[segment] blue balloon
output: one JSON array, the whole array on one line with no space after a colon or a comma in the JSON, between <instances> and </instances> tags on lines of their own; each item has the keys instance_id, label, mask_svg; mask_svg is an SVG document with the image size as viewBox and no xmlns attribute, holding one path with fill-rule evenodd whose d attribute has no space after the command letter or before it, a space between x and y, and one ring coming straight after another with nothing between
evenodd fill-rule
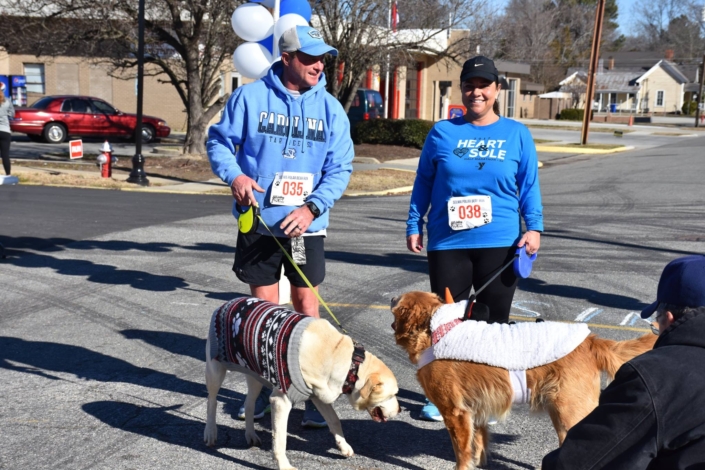
<instances>
[{"instance_id":1,"label":"blue balloon","mask_svg":"<svg viewBox=\"0 0 705 470\"><path fill-rule=\"evenodd\" d=\"M308 22L311 20L312 10L310 5L307 0L281 0L280 7L280 16L283 16L287 14L297 14L301 16Z\"/></svg>"},{"instance_id":2,"label":"blue balloon","mask_svg":"<svg viewBox=\"0 0 705 470\"><path fill-rule=\"evenodd\" d=\"M271 35L266 38L262 40L257 42L259 44L266 48L269 52L273 54L273 39L274 37L275 36Z\"/></svg>"}]
</instances>

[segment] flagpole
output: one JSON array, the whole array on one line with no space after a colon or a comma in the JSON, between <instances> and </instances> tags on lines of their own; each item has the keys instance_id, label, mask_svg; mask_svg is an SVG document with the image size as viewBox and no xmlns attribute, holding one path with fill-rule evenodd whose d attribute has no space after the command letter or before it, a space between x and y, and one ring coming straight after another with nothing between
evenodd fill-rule
<instances>
[{"instance_id":1,"label":"flagpole","mask_svg":"<svg viewBox=\"0 0 705 470\"><path fill-rule=\"evenodd\" d=\"M389 82L390 56L388 51L386 58L385 88L384 99L384 117L386 120L389 116L388 108L389 104ZM389 0L388 7L388 22L387 43L387 47L389 47L388 43L389 41L391 25L391 12L392 0Z\"/></svg>"},{"instance_id":2,"label":"flagpole","mask_svg":"<svg viewBox=\"0 0 705 470\"><path fill-rule=\"evenodd\" d=\"M279 20L280 12L280 0L275 0L274 5L273 13L274 23L276 26L276 22ZM277 38L273 38L273 43L272 47L273 57L275 61L279 55L278 44Z\"/></svg>"}]
</instances>

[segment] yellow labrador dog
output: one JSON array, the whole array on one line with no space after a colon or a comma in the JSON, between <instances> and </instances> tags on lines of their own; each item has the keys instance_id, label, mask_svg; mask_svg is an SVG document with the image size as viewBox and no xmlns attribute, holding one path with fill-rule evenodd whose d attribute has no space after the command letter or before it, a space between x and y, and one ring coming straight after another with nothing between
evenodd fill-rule
<instances>
[{"instance_id":1,"label":"yellow labrador dog","mask_svg":"<svg viewBox=\"0 0 705 470\"><path fill-rule=\"evenodd\" d=\"M248 445L261 445L254 428L254 413L256 399L264 384L274 389L270 399L272 415L273 451L279 469L293 469L286 455L287 421L293 404L310 398L326 421L340 451L343 456L350 457L355 453L344 437L340 421L332 405L341 393L347 394L350 403L355 410L366 410L375 421L384 422L398 414L400 410L396 397L398 390L396 378L386 365L347 336L338 332L328 321L305 316L278 305L254 298L244 297L228 302L215 311L212 317L206 348L206 382L208 391L207 416L204 439L208 446L215 445L217 438L216 414L217 396L227 371L238 371L246 374L248 389L245 405L245 434Z\"/></svg>"}]
</instances>

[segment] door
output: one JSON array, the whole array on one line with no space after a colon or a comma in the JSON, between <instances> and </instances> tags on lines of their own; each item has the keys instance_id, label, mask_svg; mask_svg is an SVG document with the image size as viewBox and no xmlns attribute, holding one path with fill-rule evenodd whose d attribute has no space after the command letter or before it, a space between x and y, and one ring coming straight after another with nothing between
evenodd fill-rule
<instances>
[{"instance_id":1,"label":"door","mask_svg":"<svg viewBox=\"0 0 705 470\"><path fill-rule=\"evenodd\" d=\"M95 133L94 126L93 109L88 100L81 98L71 98L64 101L61 108L61 115L64 122L67 126L69 135L91 135Z\"/></svg>"},{"instance_id":2,"label":"door","mask_svg":"<svg viewBox=\"0 0 705 470\"><path fill-rule=\"evenodd\" d=\"M116 109L106 102L101 100L93 99L91 102L95 110L95 121L100 130L100 135L111 136L128 136L132 135L134 128L134 123L130 117L118 112Z\"/></svg>"}]
</instances>

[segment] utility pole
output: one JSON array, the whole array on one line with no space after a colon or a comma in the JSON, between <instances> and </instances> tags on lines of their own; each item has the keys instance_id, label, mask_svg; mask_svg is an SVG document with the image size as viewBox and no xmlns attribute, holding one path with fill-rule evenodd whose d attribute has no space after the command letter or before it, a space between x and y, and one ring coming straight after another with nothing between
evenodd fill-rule
<instances>
[{"instance_id":1,"label":"utility pole","mask_svg":"<svg viewBox=\"0 0 705 470\"><path fill-rule=\"evenodd\" d=\"M699 127L700 118L703 112L700 108L705 106L705 101L703 101L703 94L705 86L705 54L703 57L703 61L701 65L700 76L700 82L695 119L695 127ZM703 14L705 15L705 9Z\"/></svg>"},{"instance_id":2,"label":"utility pole","mask_svg":"<svg viewBox=\"0 0 705 470\"><path fill-rule=\"evenodd\" d=\"M143 111L143 95L144 73L144 41L145 19L145 0L139 0L138 9L138 46L137 101L137 121L135 131L135 154L132 158L133 169L126 181L132 183L142 186L149 186L149 181L146 176L144 169L144 164L145 160L142 154L142 133Z\"/></svg>"},{"instance_id":3,"label":"utility pole","mask_svg":"<svg viewBox=\"0 0 705 470\"><path fill-rule=\"evenodd\" d=\"M384 105L384 117L385 119L389 118L389 114L388 110L389 104L389 90L390 68L390 55L387 51L385 67L385 72ZM391 28L392 0L389 0L388 5L388 11L387 48L389 48L389 44L390 32Z\"/></svg>"},{"instance_id":4,"label":"utility pole","mask_svg":"<svg viewBox=\"0 0 705 470\"><path fill-rule=\"evenodd\" d=\"M583 120L581 134L581 145L586 145L587 143L590 119L592 112L592 105L594 97L596 75L600 50L600 46L605 7L605 0L599 0L596 10L595 22L587 81L586 94L586 100Z\"/></svg>"}]
</instances>

